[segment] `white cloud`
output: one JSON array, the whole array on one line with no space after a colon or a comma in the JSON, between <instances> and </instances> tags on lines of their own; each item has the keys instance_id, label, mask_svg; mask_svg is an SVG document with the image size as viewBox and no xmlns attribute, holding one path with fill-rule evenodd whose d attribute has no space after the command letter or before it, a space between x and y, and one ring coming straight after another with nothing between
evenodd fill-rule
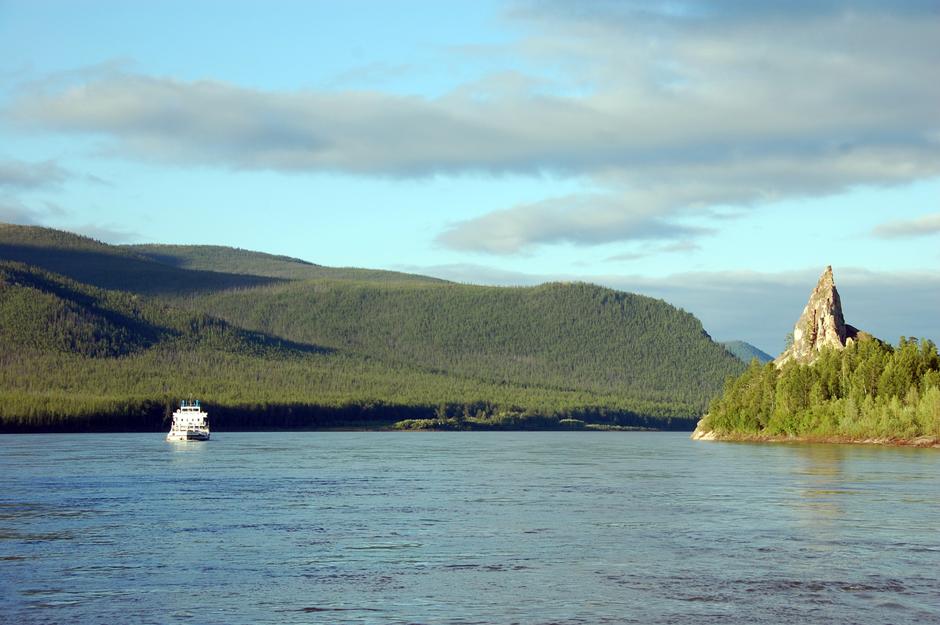
<instances>
[{"instance_id":1,"label":"white cloud","mask_svg":"<svg viewBox=\"0 0 940 625\"><path fill-rule=\"evenodd\" d=\"M674 253L689 254L700 250L701 246L693 241L689 240L680 240L671 243L655 245L646 245L634 251L626 252L607 257L604 262L612 262L633 261L661 254L669 254Z\"/></svg>"},{"instance_id":2,"label":"white cloud","mask_svg":"<svg viewBox=\"0 0 940 625\"><path fill-rule=\"evenodd\" d=\"M63 221L68 222L73 215L70 211L53 202L46 201L25 203L15 197L7 195L0 195L0 223L34 226L54 227L89 236L95 239L113 244L139 241L141 237L138 233L111 224L95 223L86 223L78 225L63 225Z\"/></svg>"},{"instance_id":3,"label":"white cloud","mask_svg":"<svg viewBox=\"0 0 940 625\"><path fill-rule=\"evenodd\" d=\"M0 223L9 223L21 225L37 225L45 214L45 211L35 209L24 204L15 198L6 196L7 197L0 197Z\"/></svg>"},{"instance_id":4,"label":"white cloud","mask_svg":"<svg viewBox=\"0 0 940 625\"><path fill-rule=\"evenodd\" d=\"M69 231L84 235L100 241L112 244L118 244L139 242L142 238L139 233L116 226L108 224L100 224L90 223L72 227L69 227Z\"/></svg>"},{"instance_id":5,"label":"white cloud","mask_svg":"<svg viewBox=\"0 0 940 625\"><path fill-rule=\"evenodd\" d=\"M875 227L872 232L874 236L887 239L898 238L905 238L934 235L940 232L940 213L933 213L909 220L895 220L886 222Z\"/></svg>"},{"instance_id":6,"label":"white cloud","mask_svg":"<svg viewBox=\"0 0 940 625\"><path fill-rule=\"evenodd\" d=\"M32 162L10 159L6 160L0 160L0 187L19 191L58 187L66 180L73 175L53 161Z\"/></svg>"},{"instance_id":7,"label":"white cloud","mask_svg":"<svg viewBox=\"0 0 940 625\"><path fill-rule=\"evenodd\" d=\"M627 203L617 202L608 197L574 196L553 199L496 212L454 224L437 237L437 242L452 249L487 252L497 254L517 253L531 245L562 242L586 245L626 240L654 240L684 238L705 233L703 228L684 225L661 218L664 211L653 194L645 194L640 197L625 198Z\"/></svg>"},{"instance_id":8,"label":"white cloud","mask_svg":"<svg viewBox=\"0 0 940 625\"><path fill-rule=\"evenodd\" d=\"M545 67L544 75L499 74L434 98L358 90L263 91L212 80L190 81L134 74L113 66L41 84L21 92L6 113L26 127L103 137L112 153L181 165L196 163L233 168L400 177L476 174L554 175L582 179L594 193L500 209L451 226L437 241L455 249L505 254L559 242L590 245L601 242L659 239L668 243L696 236L686 217L708 213L714 206L747 207L774 199L835 193L862 185L900 184L940 176L940 81L933 79L940 64L940 14L931 3L823 2L771 3L689 1L674 3L528 3L514 13L525 35L511 47L531 67Z\"/></svg>"}]
</instances>

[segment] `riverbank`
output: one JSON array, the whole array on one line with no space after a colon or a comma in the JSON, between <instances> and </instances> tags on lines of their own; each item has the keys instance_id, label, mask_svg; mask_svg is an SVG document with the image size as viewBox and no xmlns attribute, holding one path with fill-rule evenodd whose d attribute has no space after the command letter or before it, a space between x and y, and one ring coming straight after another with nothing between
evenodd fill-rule
<instances>
[{"instance_id":1,"label":"riverbank","mask_svg":"<svg viewBox=\"0 0 940 625\"><path fill-rule=\"evenodd\" d=\"M896 446L940 449L940 437L927 436L910 439L887 437L865 438L856 438L837 436L787 436L737 433L733 434L719 434L713 431L703 432L696 429L691 436L692 440L706 441L766 443L815 443Z\"/></svg>"},{"instance_id":2,"label":"riverbank","mask_svg":"<svg viewBox=\"0 0 940 625\"><path fill-rule=\"evenodd\" d=\"M580 419L561 415L545 415L516 412L502 412L491 416L469 417L435 417L446 409L424 406L397 406L373 403L366 405L328 406L296 405L207 406L213 432L254 431L328 431L332 430L375 431L676 431L691 432L696 422L695 417L663 418L633 413L592 410L579 412ZM27 418L0 418L0 434L33 433L73 433L164 432L169 429L172 407L156 402L143 402L138 405L129 405L113 412L69 415L32 415Z\"/></svg>"},{"instance_id":3,"label":"riverbank","mask_svg":"<svg viewBox=\"0 0 940 625\"><path fill-rule=\"evenodd\" d=\"M431 426L415 427L409 424L376 422L338 426L250 427L212 428L212 434L240 432L396 432L407 433L430 432L621 432L687 432L688 430L676 430L596 424L587 424L583 427L549 426L526 424L512 426L490 425L479 425L471 427L463 427ZM71 434L110 434L133 433L164 433L168 427L157 429L110 429L99 427L84 428L74 427L24 428L26 427L0 429L0 435Z\"/></svg>"}]
</instances>

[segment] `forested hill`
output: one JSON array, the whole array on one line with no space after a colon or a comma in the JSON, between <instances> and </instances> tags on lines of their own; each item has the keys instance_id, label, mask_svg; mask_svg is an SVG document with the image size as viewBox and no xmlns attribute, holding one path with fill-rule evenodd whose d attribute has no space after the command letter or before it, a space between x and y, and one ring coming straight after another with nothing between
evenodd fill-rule
<instances>
[{"instance_id":1,"label":"forested hill","mask_svg":"<svg viewBox=\"0 0 940 625\"><path fill-rule=\"evenodd\" d=\"M158 428L170 404L193 394L215 408L217 427L304 427L402 423L402 427L582 427L586 425L690 428L726 377L742 372L744 365L709 337L696 318L661 301L581 283L519 288L469 286L395 272L327 268L291 258L211 246L112 246L75 235L34 227L0 226L0 261L6 260L0 280L0 348L0 416L6 429Z\"/></svg>"},{"instance_id":2,"label":"forested hill","mask_svg":"<svg viewBox=\"0 0 940 625\"><path fill-rule=\"evenodd\" d=\"M719 345L711 341L696 318L659 300L582 283L545 285L523 288L499 288L462 285L383 285L327 281L286 284L252 290L251 298L234 291L204 297L196 304L198 309L241 326L299 342L308 342L393 363L412 364L495 383L512 382L557 388L622 393L646 401L684 404L698 411L719 388L724 378L744 368Z\"/></svg>"}]
</instances>

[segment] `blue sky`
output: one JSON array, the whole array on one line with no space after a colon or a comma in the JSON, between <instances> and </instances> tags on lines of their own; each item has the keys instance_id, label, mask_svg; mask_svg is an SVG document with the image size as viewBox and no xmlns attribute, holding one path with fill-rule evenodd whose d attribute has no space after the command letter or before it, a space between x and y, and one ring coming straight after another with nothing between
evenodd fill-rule
<instances>
[{"instance_id":1,"label":"blue sky","mask_svg":"<svg viewBox=\"0 0 940 625\"><path fill-rule=\"evenodd\" d=\"M286 254L323 264L407 270L476 283L529 284L552 279L585 280L664 298L696 314L716 339L741 338L776 353L825 264L833 264L849 321L894 342L900 334L940 338L940 80L940 10L931 2L830 1L779 3L692 0L685 2L178 2L0 1L0 220L63 228L111 242L213 243Z\"/></svg>"}]
</instances>

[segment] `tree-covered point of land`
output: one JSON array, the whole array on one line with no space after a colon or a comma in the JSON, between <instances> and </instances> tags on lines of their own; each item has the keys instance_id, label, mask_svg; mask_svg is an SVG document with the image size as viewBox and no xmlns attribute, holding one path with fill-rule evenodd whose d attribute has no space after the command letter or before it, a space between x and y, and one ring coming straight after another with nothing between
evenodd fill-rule
<instances>
[{"instance_id":1,"label":"tree-covered point of land","mask_svg":"<svg viewBox=\"0 0 940 625\"><path fill-rule=\"evenodd\" d=\"M911 440L921 437L940 437L940 361L935 343L928 340L906 339L902 337L896 348L877 340L865 340L851 343L843 350L826 349L816 361L808 365L791 362L778 369L771 363L762 365L754 361L741 376L729 380L722 395L714 400L698 429L713 432L719 437L773 437L840 438L852 440L879 439Z\"/></svg>"}]
</instances>

